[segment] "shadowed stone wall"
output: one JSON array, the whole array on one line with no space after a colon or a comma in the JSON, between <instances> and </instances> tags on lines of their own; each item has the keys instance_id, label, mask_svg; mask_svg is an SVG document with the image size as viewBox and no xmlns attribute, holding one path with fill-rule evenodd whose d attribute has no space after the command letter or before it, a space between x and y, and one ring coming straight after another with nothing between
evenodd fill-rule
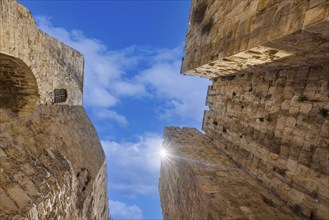
<instances>
[{"instance_id":1,"label":"shadowed stone wall","mask_svg":"<svg viewBox=\"0 0 329 220\"><path fill-rule=\"evenodd\" d=\"M82 105L83 77L83 55L39 30L35 24L31 15L25 7L12 0L0 0L0 219L94 219L105 220L109 219L105 156L95 129L89 119Z\"/></svg>"},{"instance_id":2,"label":"shadowed stone wall","mask_svg":"<svg viewBox=\"0 0 329 220\"><path fill-rule=\"evenodd\" d=\"M13 57L0 53L0 92L1 90L0 99L0 114L1 112L0 122L10 121L13 118L23 116L28 114L34 111L35 106L38 99L38 88L36 80L33 73L31 71L22 61Z\"/></svg>"}]
</instances>

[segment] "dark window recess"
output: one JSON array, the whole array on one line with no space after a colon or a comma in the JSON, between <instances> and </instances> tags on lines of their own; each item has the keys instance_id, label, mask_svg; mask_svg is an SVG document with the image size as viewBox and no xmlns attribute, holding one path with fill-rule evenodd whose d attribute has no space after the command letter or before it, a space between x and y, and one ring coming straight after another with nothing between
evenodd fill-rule
<instances>
[{"instance_id":1,"label":"dark window recess","mask_svg":"<svg viewBox=\"0 0 329 220\"><path fill-rule=\"evenodd\" d=\"M61 103L66 101L67 97L67 90L65 89L54 89L54 91L53 96L54 94L53 101L55 103Z\"/></svg>"}]
</instances>

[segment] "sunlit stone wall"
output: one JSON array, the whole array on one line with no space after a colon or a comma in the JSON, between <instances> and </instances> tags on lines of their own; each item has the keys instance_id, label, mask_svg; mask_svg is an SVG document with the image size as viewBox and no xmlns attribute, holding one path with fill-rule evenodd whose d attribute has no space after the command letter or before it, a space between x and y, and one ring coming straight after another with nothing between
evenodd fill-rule
<instances>
[{"instance_id":1,"label":"sunlit stone wall","mask_svg":"<svg viewBox=\"0 0 329 220\"><path fill-rule=\"evenodd\" d=\"M28 117L9 123L0 124L0 219L13 219L13 217L35 219L108 219L108 206L106 186L106 173L104 155L95 130L84 110L81 106L70 106L58 105L56 106L40 106Z\"/></svg>"},{"instance_id":2,"label":"sunlit stone wall","mask_svg":"<svg viewBox=\"0 0 329 220\"><path fill-rule=\"evenodd\" d=\"M95 219L104 220L109 218L108 205L106 169L105 158L98 136L82 105L83 77L83 56L78 52L39 30L36 25L30 13L25 7L13 0L0 0L0 220L18 219Z\"/></svg>"},{"instance_id":3,"label":"sunlit stone wall","mask_svg":"<svg viewBox=\"0 0 329 220\"><path fill-rule=\"evenodd\" d=\"M34 75L38 84L39 97L38 104L52 104L52 100L53 90L57 88L66 89L68 93L67 101L62 104L73 105L82 105L83 79L83 56L79 52L74 50L63 43L43 32L39 30L27 8L20 4L15 0L1 0L0 3L0 31L0 52L19 59L27 65Z\"/></svg>"},{"instance_id":4,"label":"sunlit stone wall","mask_svg":"<svg viewBox=\"0 0 329 220\"><path fill-rule=\"evenodd\" d=\"M184 74L213 78L221 75L234 74L240 71L248 71L253 72L264 69L298 65L325 61L329 59L328 51L329 46L324 39L328 39L329 13L329 2L325 0L234 0L227 1L208 0L193 0L190 15L190 26L186 38L185 50L186 54L181 68Z\"/></svg>"},{"instance_id":5,"label":"sunlit stone wall","mask_svg":"<svg viewBox=\"0 0 329 220\"><path fill-rule=\"evenodd\" d=\"M210 139L195 129L189 128L178 128L170 127L165 129L164 136L165 139L164 146L168 151L168 157L164 158L161 164L161 174L159 188L164 219L273 219L298 219L298 216L294 213L279 199L274 196L256 180L241 170L238 165L231 160L221 151L217 149Z\"/></svg>"},{"instance_id":6,"label":"sunlit stone wall","mask_svg":"<svg viewBox=\"0 0 329 220\"><path fill-rule=\"evenodd\" d=\"M209 88L206 100L209 110L205 111L203 126L205 133L202 144L198 141L200 134L184 129L170 128L166 130L164 148L168 145L178 150L180 156L217 163L215 167L209 165L210 173L207 167L191 160L181 160L170 164L162 163L159 187L164 218L168 219L181 217L219 219L223 218L290 219L290 217L274 217L270 210L267 214L253 210L256 206L260 206L265 203L273 208L281 207L272 201L277 199L298 218L329 219L329 44L329 2L325 0L251 0L241 1L193 0L190 15L190 26L186 37L185 54L182 65L182 73L211 79L212 84ZM246 184L239 185L236 179L227 171L221 171L230 159L245 176ZM212 198L204 186L210 186L221 192L220 196ZM264 196L262 189L266 189L270 196L265 199L254 200L260 192ZM249 177L256 181L257 188L249 183ZM282 214L288 214L284 209L277 209ZM254 194L247 194L248 190L252 190ZM244 199L251 201L243 203Z\"/></svg>"},{"instance_id":7,"label":"sunlit stone wall","mask_svg":"<svg viewBox=\"0 0 329 220\"><path fill-rule=\"evenodd\" d=\"M205 112L203 127L207 135L220 150L224 152L275 194L285 201L292 208L308 217L317 216L324 219L329 216L329 183L328 179L329 169L329 63L321 65L307 66L253 74L249 73L236 76L217 78L209 89L207 99L209 110Z\"/></svg>"}]
</instances>

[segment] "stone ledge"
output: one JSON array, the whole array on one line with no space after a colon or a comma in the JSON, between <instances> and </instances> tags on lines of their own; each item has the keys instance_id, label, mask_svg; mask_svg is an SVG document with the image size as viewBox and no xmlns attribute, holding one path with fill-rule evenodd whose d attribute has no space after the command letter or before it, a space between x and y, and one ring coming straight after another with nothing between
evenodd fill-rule
<instances>
[{"instance_id":1,"label":"stone ledge","mask_svg":"<svg viewBox=\"0 0 329 220\"><path fill-rule=\"evenodd\" d=\"M224 7L226 3L212 2L210 8L210 3L206 11L204 20L213 19L213 28L206 35L201 33L197 24L191 24L187 37L185 49L186 55L183 61L182 68L182 73L188 75L192 75L210 78L214 78L223 75L237 74L241 72L246 72L261 71L265 69L276 69L288 66L297 66L303 64L326 62L329 58L329 4L324 1L312 1L310 4L305 1L281 1L273 1L273 5L260 6L263 1L251 0L240 3L236 1L230 2L233 10L224 18L226 11L221 11L223 15L217 15L216 8ZM238 26L230 25L230 16L238 11L242 7L244 3L248 3L249 8L237 15L234 22ZM273 9L274 11L272 17L268 15L264 18L259 14L265 14ZM192 5L191 14L198 4L196 0L194 0ZM281 8L282 4L289 2L285 9ZM257 22L257 28L253 27ZM229 37L224 34L231 34ZM247 28L247 31L241 31ZM221 19L215 18L219 16ZM248 20L249 17L253 18Z\"/></svg>"}]
</instances>

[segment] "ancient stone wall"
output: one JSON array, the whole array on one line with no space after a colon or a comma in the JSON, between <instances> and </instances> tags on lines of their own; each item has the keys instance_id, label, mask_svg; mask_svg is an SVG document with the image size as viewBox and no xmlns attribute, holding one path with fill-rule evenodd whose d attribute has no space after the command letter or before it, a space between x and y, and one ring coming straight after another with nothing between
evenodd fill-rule
<instances>
[{"instance_id":1,"label":"ancient stone wall","mask_svg":"<svg viewBox=\"0 0 329 220\"><path fill-rule=\"evenodd\" d=\"M329 63L321 65L309 66L301 66L296 68L284 69L272 72L238 75L234 77L224 77L216 79L208 91L207 102L209 109L205 114L203 127L207 136L211 138L215 145L246 170L262 182L265 186L299 212L309 217L317 215L322 218L328 217L329 195L328 185L329 163Z\"/></svg>"},{"instance_id":2,"label":"ancient stone wall","mask_svg":"<svg viewBox=\"0 0 329 220\"><path fill-rule=\"evenodd\" d=\"M109 219L105 156L95 129L82 106L83 76L83 55L39 30L35 24L31 15L25 7L12 0L0 0L0 126L0 219L92 219L105 220Z\"/></svg>"},{"instance_id":3,"label":"ancient stone wall","mask_svg":"<svg viewBox=\"0 0 329 220\"><path fill-rule=\"evenodd\" d=\"M190 15L190 27L187 35L185 50L186 54L182 66L182 74L211 78L212 84L209 88L206 100L209 110L205 111L203 127L206 136L202 145L197 140L201 135L191 131L170 128L166 130L164 147L179 150L170 152L171 158L180 157L194 159L170 163L162 162L159 187L163 212L166 219L180 217L226 219L254 218L259 219L291 219L286 216L279 217L270 212L264 213L254 210L254 206L261 206L261 201L253 198L259 193L264 195L262 189L266 188L270 196L262 201L275 208L281 207L271 202L278 199L285 208L289 208L298 218L321 219L329 219L329 36L329 2L325 0L251 0L241 1L193 0ZM224 172L225 178L218 177L222 174L221 165L227 166L227 160L231 160L242 173L236 176L248 175L246 185L239 185L238 179ZM207 186L218 190L220 195L214 198L216 204L213 211L207 211L209 200L207 193ZM249 182L249 176L257 182L258 189ZM236 197L232 197L239 190L246 193ZM217 161L217 167L212 167L213 161ZM203 165L198 164L199 160L206 161ZM208 212L216 213L206 217ZM247 200L239 203L241 198ZM255 192L249 195L248 190ZM220 188L226 189L225 194ZM207 165L212 171L208 172ZM232 211L232 204L236 205ZM196 195L202 199L196 199Z\"/></svg>"},{"instance_id":4,"label":"ancient stone wall","mask_svg":"<svg viewBox=\"0 0 329 220\"><path fill-rule=\"evenodd\" d=\"M68 94L67 101L62 104L75 105L82 105L83 79L83 57L80 53L38 29L28 9L18 3L14 0L0 0L0 53L12 56L19 59L27 65L33 73L38 84L39 97L38 104L51 104L53 101L53 92L55 88L66 89Z\"/></svg>"},{"instance_id":5,"label":"ancient stone wall","mask_svg":"<svg viewBox=\"0 0 329 220\"><path fill-rule=\"evenodd\" d=\"M82 107L56 105L58 106L39 106L31 116L17 120L11 123L0 124L0 184L1 190L0 201L0 219L11 219L15 216L20 217L42 219L107 219L108 213L106 186L106 176L104 155L95 130Z\"/></svg>"}]
</instances>

